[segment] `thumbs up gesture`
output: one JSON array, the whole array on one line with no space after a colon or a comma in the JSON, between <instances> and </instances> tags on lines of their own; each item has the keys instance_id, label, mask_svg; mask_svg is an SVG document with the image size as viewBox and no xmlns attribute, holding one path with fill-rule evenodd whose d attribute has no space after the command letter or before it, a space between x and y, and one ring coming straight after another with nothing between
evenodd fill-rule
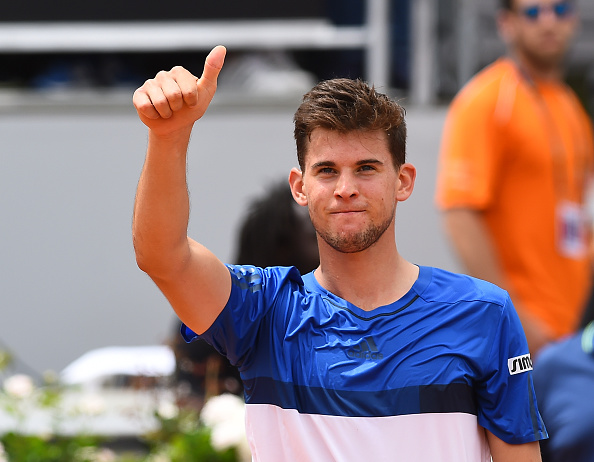
<instances>
[{"instance_id":1,"label":"thumbs up gesture","mask_svg":"<svg viewBox=\"0 0 594 462\"><path fill-rule=\"evenodd\" d=\"M204 115L217 89L217 78L223 66L226 50L223 46L217 46L209 54L206 59L202 75L199 79L183 67L177 66L168 71L161 71L152 79L147 80L133 95L133 103L141 120L155 135L162 136L171 135L181 130L190 130L194 123Z\"/></svg>"}]
</instances>

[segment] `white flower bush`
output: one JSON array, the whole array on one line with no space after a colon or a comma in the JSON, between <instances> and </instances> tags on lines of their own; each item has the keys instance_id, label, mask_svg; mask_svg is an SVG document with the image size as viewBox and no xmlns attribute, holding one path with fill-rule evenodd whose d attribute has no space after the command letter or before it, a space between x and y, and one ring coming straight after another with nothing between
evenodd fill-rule
<instances>
[{"instance_id":1,"label":"white flower bush","mask_svg":"<svg viewBox=\"0 0 594 462\"><path fill-rule=\"evenodd\" d=\"M158 454L151 454L147 459L145 462L171 462L171 460L166 454L160 453L156 453Z\"/></svg>"},{"instance_id":2,"label":"white flower bush","mask_svg":"<svg viewBox=\"0 0 594 462\"><path fill-rule=\"evenodd\" d=\"M0 442L0 462L8 462L8 458L3 445Z\"/></svg>"},{"instance_id":3,"label":"white flower bush","mask_svg":"<svg viewBox=\"0 0 594 462\"><path fill-rule=\"evenodd\" d=\"M147 453L116 452L105 447L110 436L95 435L78 422L89 422L94 419L101 423L114 413L113 395L102 390L82 390L66 386L60 382L56 374L47 372L42 383L38 386L29 375L15 374L2 381L5 376L0 376L0 414L3 418L3 429L0 433L0 462L19 462L25 460L38 460L46 462L61 462L67 460L71 462L187 462L189 453L196 460L251 462L251 455L245 432L245 403L237 395L227 394L213 397L206 402L200 414L196 409L177 405L173 394L154 394L154 403L149 394L141 403L155 420L155 427L141 436L147 443ZM142 407L122 407L129 401L120 399L117 410L128 418ZM0 373L4 374L12 356L0 349Z\"/></svg>"},{"instance_id":4,"label":"white flower bush","mask_svg":"<svg viewBox=\"0 0 594 462\"><path fill-rule=\"evenodd\" d=\"M157 409L157 414L163 419L173 419L179 416L179 408L173 402L169 401L161 401Z\"/></svg>"},{"instance_id":5,"label":"white flower bush","mask_svg":"<svg viewBox=\"0 0 594 462\"><path fill-rule=\"evenodd\" d=\"M35 389L35 387L32 379L30 376L23 374L17 374L7 378L4 382L3 387L6 394L11 397L19 399L23 399L28 397L32 395Z\"/></svg>"},{"instance_id":6,"label":"white flower bush","mask_svg":"<svg viewBox=\"0 0 594 462\"><path fill-rule=\"evenodd\" d=\"M206 402L201 412L200 417L203 423L211 429L211 445L217 450L221 451L233 447L237 448L238 455L241 461L246 462L251 460L251 456L245 430L245 405L242 399L238 396L231 394L223 394L211 398Z\"/></svg>"},{"instance_id":7,"label":"white flower bush","mask_svg":"<svg viewBox=\"0 0 594 462\"><path fill-rule=\"evenodd\" d=\"M243 401L239 396L227 393L221 395L215 396L209 399L205 404L201 412L200 417L204 424L210 427L213 427L220 423L225 422L231 419L245 419L245 409Z\"/></svg>"},{"instance_id":8,"label":"white flower bush","mask_svg":"<svg viewBox=\"0 0 594 462\"><path fill-rule=\"evenodd\" d=\"M109 462L116 462L116 454L112 450L105 448L89 447L85 447L78 450L75 454L75 461Z\"/></svg>"}]
</instances>

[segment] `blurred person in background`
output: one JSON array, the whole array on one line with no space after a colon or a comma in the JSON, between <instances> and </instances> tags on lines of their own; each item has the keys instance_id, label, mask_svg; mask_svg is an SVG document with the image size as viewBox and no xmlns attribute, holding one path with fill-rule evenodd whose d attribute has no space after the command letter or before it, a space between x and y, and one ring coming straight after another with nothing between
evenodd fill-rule
<instances>
[{"instance_id":1,"label":"blurred person in background","mask_svg":"<svg viewBox=\"0 0 594 462\"><path fill-rule=\"evenodd\" d=\"M541 442L543 462L591 462L594 458L594 301L593 298L588 305L579 330L574 335L545 347L535 362L534 384L542 417L546 423L550 439Z\"/></svg>"},{"instance_id":2,"label":"blurred person in background","mask_svg":"<svg viewBox=\"0 0 594 462\"><path fill-rule=\"evenodd\" d=\"M497 27L509 53L481 71L460 91L451 104L443 132L436 196L438 206L443 212L444 225L456 253L468 273L501 286L509 292L520 317L533 355L549 342L575 331L588 296L591 283L590 231L585 211L587 188L592 176L594 150L591 122L575 94L563 81L564 60L578 24L578 14L575 3L569 0L502 0Z\"/></svg>"},{"instance_id":3,"label":"blurred person in background","mask_svg":"<svg viewBox=\"0 0 594 462\"><path fill-rule=\"evenodd\" d=\"M237 253L234 261L239 264L248 263L261 267L276 266L294 266L303 274L309 273L319 265L316 235L306 210L295 203L288 182L284 180L270 185L262 195L252 200L239 227ZM239 372L228 360L204 340L198 339L191 343L186 343L180 333L180 324L178 320L175 324L171 339L171 343L176 359L176 368L174 378L180 405L200 410L207 398L224 393L243 394L243 386Z\"/></svg>"}]
</instances>

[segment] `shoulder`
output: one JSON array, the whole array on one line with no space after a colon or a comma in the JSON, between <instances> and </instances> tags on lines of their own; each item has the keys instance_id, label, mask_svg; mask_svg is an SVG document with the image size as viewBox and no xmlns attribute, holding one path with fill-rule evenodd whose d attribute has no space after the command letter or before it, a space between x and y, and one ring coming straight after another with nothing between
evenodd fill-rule
<instances>
[{"instance_id":1,"label":"shoulder","mask_svg":"<svg viewBox=\"0 0 594 462\"><path fill-rule=\"evenodd\" d=\"M273 288L278 288L287 284L292 284L303 285L303 281L299 272L295 267L286 267L276 266L263 268L249 265L236 265L226 264L227 267L230 272L233 285L245 290L252 292Z\"/></svg>"},{"instance_id":2,"label":"shoulder","mask_svg":"<svg viewBox=\"0 0 594 462\"><path fill-rule=\"evenodd\" d=\"M489 282L463 274L455 273L439 268L425 267L430 274L428 283L423 292L420 296L427 301L438 301L444 303L456 303L465 302L482 303L502 307L506 306L509 300L509 296L507 292L499 287Z\"/></svg>"},{"instance_id":3,"label":"shoulder","mask_svg":"<svg viewBox=\"0 0 594 462\"><path fill-rule=\"evenodd\" d=\"M428 268L430 279L422 291L418 292L419 297L424 301L439 318L451 322L455 320L461 321L468 327L473 326L479 330L487 326L494 327L493 331L498 330L501 326L504 320L517 315L507 292L492 283L466 275L451 272L437 268Z\"/></svg>"},{"instance_id":4,"label":"shoulder","mask_svg":"<svg viewBox=\"0 0 594 462\"><path fill-rule=\"evenodd\" d=\"M488 66L475 75L458 93L455 97L450 108L450 112L456 114L472 109L473 111L494 109L504 96L511 94L519 82L518 73L515 67L511 61L505 58L501 58Z\"/></svg>"}]
</instances>

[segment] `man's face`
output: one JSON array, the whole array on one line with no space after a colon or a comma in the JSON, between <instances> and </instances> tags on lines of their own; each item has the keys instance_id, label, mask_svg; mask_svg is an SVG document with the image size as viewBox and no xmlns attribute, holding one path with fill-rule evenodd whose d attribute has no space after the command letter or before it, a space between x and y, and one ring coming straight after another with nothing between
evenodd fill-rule
<instances>
[{"instance_id":1,"label":"man's face","mask_svg":"<svg viewBox=\"0 0 594 462\"><path fill-rule=\"evenodd\" d=\"M545 69L558 66L562 62L577 27L577 18L574 10L575 6L572 2L560 0L515 0L512 4L512 11L503 13L500 24L504 37L519 55L535 67Z\"/></svg>"},{"instance_id":2,"label":"man's face","mask_svg":"<svg viewBox=\"0 0 594 462\"><path fill-rule=\"evenodd\" d=\"M332 248L344 253L353 253L365 250L380 240L386 231L394 226L394 221L398 190L400 184L399 173L395 168L388 148L387 135L381 131L360 131L343 134L323 129L316 129L312 134L305 159L305 169L303 173L303 191L306 196L311 220L320 238ZM394 239L393 233L386 233L388 238Z\"/></svg>"}]
</instances>

